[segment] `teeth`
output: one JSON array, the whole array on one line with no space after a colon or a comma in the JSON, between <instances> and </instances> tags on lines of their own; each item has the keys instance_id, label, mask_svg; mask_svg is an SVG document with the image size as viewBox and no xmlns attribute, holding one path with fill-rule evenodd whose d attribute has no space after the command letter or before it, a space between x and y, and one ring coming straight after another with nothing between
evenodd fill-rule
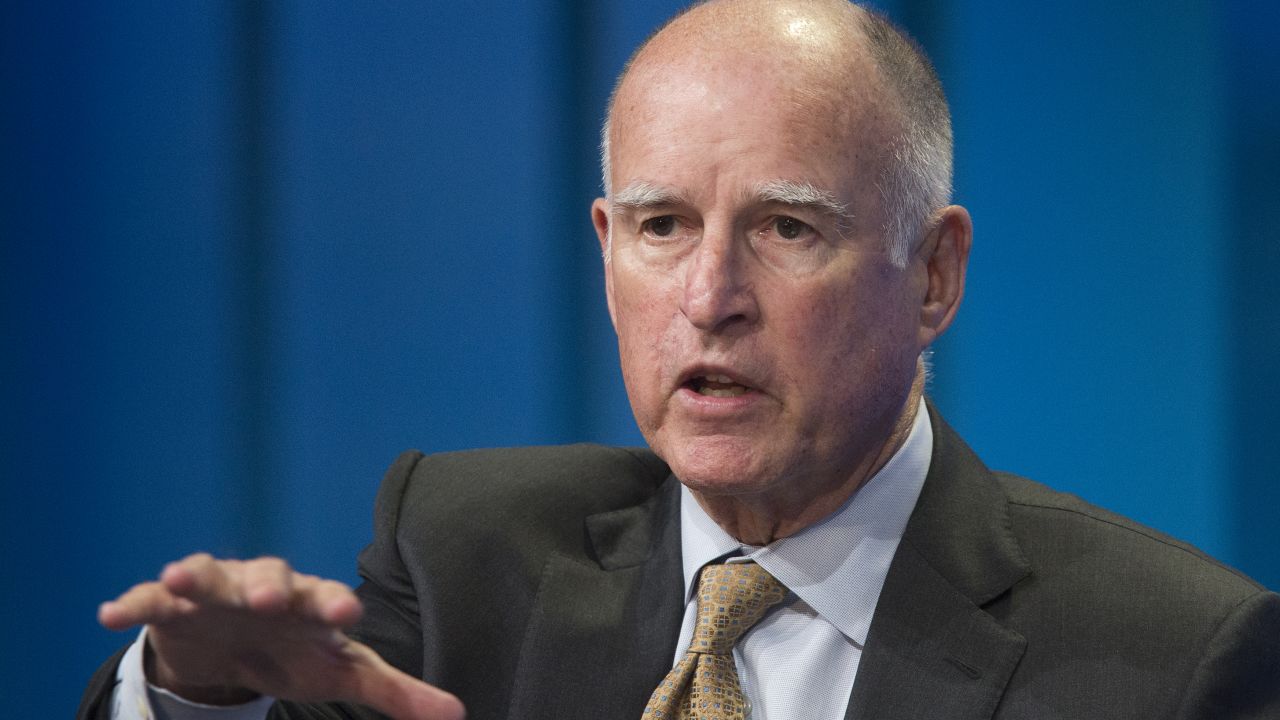
<instances>
[{"instance_id":1,"label":"teeth","mask_svg":"<svg viewBox=\"0 0 1280 720\"><path fill-rule=\"evenodd\" d=\"M717 388L703 387L698 390L699 394L706 396L717 397L733 397L740 396L746 393L746 388L739 385L726 388Z\"/></svg>"},{"instance_id":2,"label":"teeth","mask_svg":"<svg viewBox=\"0 0 1280 720\"><path fill-rule=\"evenodd\" d=\"M694 391L704 396L725 398L742 396L752 390L727 375L720 373L702 375L694 378L690 385Z\"/></svg>"}]
</instances>

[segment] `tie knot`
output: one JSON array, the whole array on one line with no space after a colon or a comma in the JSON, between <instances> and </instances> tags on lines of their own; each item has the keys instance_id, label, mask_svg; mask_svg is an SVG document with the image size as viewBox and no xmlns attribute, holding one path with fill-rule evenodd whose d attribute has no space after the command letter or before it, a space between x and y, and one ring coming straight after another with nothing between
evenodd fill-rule
<instances>
[{"instance_id":1,"label":"tie knot","mask_svg":"<svg viewBox=\"0 0 1280 720\"><path fill-rule=\"evenodd\" d=\"M720 655L729 654L737 640L760 619L770 607L780 602L786 596L786 588L755 562L708 565L702 569L698 586L698 603L695 632L689 651Z\"/></svg>"}]
</instances>

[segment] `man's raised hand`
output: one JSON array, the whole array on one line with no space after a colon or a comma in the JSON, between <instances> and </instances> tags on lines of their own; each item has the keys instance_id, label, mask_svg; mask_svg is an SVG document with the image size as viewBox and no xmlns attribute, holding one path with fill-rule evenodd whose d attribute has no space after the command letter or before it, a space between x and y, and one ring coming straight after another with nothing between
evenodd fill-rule
<instances>
[{"instance_id":1,"label":"man's raised hand","mask_svg":"<svg viewBox=\"0 0 1280 720\"><path fill-rule=\"evenodd\" d=\"M249 561L217 560L206 554L196 554L166 566L158 581L139 584L99 608L99 621L107 628L118 630L148 624L147 675L150 682L191 701L221 705L245 702L260 694L298 701L349 701L367 705L397 720L460 720L465 713L458 699L392 667L368 647L347 637L343 632L358 620L363 609L353 592L342 583L297 573L279 558L263 558Z\"/></svg>"}]
</instances>

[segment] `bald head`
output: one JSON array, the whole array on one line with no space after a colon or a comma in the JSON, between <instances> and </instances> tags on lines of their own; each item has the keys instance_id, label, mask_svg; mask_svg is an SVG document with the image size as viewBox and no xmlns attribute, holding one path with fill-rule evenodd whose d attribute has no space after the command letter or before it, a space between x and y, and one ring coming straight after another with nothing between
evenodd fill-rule
<instances>
[{"instance_id":1,"label":"bald head","mask_svg":"<svg viewBox=\"0 0 1280 720\"><path fill-rule=\"evenodd\" d=\"M709 104L735 100L717 95L717 80L748 74L785 91L786 104L842 133L849 157L876 171L870 179L880 191L882 229L889 250L899 265L923 234L933 213L949 203L951 188L951 136L949 115L939 82L929 62L910 41L881 16L844 0L713 0L695 5L672 19L634 53L615 86L602 134L602 170L606 197L614 190L612 149L618 137L660 110L641 96L653 97L655 87L664 93L703 92Z\"/></svg>"},{"instance_id":2,"label":"bald head","mask_svg":"<svg viewBox=\"0 0 1280 720\"><path fill-rule=\"evenodd\" d=\"M632 64L637 65L669 52L687 52L696 48L712 54L719 50L750 50L762 55L778 51L796 60L828 64L830 60L857 51L862 39L862 21L867 11L844 0L788 0L784 2L763 0L712 0L693 5L670 20L647 40L633 56Z\"/></svg>"}]
</instances>

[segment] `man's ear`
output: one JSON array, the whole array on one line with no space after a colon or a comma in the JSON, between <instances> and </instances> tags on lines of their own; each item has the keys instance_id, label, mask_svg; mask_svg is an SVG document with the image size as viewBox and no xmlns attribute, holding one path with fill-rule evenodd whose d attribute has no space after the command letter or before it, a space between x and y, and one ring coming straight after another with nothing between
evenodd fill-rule
<instances>
[{"instance_id":1,"label":"man's ear","mask_svg":"<svg viewBox=\"0 0 1280 720\"><path fill-rule=\"evenodd\" d=\"M972 221L966 209L953 204L941 210L930 234L920 248L923 257L918 260L925 264L927 281L920 314L919 342L921 349L927 347L949 327L957 312L964 293L967 264L972 242Z\"/></svg>"},{"instance_id":2,"label":"man's ear","mask_svg":"<svg viewBox=\"0 0 1280 720\"><path fill-rule=\"evenodd\" d=\"M609 231L611 220L609 201L604 198L597 198L593 203L591 209L592 220L598 239L604 264L604 275L607 306L615 332L617 326L614 299L610 239Z\"/></svg>"}]
</instances>

